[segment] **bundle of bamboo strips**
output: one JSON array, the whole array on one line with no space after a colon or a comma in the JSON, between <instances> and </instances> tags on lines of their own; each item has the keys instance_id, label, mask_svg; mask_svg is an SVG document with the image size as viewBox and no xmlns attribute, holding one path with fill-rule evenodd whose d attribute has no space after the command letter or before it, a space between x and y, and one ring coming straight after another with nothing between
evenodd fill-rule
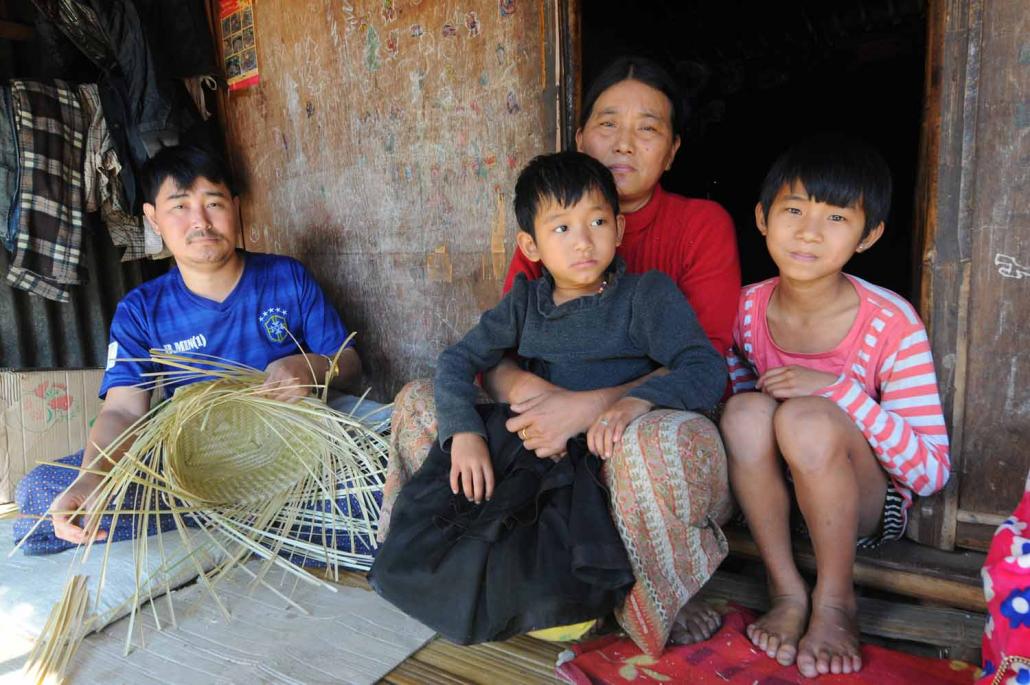
<instances>
[{"instance_id":1,"label":"bundle of bamboo strips","mask_svg":"<svg viewBox=\"0 0 1030 685\"><path fill-rule=\"evenodd\" d=\"M194 380L136 422L100 454L110 463L110 470L79 468L104 476L92 503L70 514L83 517L88 542L74 553L64 597L56 606L24 669L34 682L61 682L82 638L97 626L100 616L87 612L88 591L82 576L73 572L88 558L104 515L109 516L111 529L127 517L137 534L133 539L137 588L127 600L130 624L125 650L129 652L138 612L163 594L172 608L167 579L179 565L191 564L217 606L229 617L217 594L217 583L232 572L242 572L302 612L308 613L264 578L273 567L285 575L335 591L333 585L303 569L313 563L326 568L330 577L336 578L341 567L366 571L371 566L388 448L386 440L357 415L337 412L324 404L337 359L333 359L325 383L311 386L320 396L289 403L269 399L261 371L221 359L200 355L176 355L153 351L151 360L168 370L151 374L148 389L158 389L171 381ZM188 554L171 560L164 553L164 535L178 535ZM106 545L93 606L99 606L110 545ZM144 569L152 542L159 546L160 567ZM205 553L223 560L206 573L199 560ZM175 531L163 532L158 517L172 517ZM254 556L264 560L256 572L242 564ZM186 527L200 528L201 534L187 535Z\"/></svg>"}]
</instances>

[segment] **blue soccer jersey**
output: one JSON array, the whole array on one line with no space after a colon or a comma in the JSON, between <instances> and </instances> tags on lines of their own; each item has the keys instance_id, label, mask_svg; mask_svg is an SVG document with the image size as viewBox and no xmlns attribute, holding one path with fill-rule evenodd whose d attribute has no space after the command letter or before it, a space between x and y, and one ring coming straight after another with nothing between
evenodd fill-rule
<instances>
[{"instance_id":1,"label":"blue soccer jersey","mask_svg":"<svg viewBox=\"0 0 1030 685\"><path fill-rule=\"evenodd\" d=\"M304 351L333 356L349 334L340 318L306 268L294 259L282 256L243 252L244 269L238 285L222 303L196 295L187 288L177 268L132 290L118 304L111 326L106 370L99 394L102 399L112 387L136 385L148 380L143 373L168 370L146 361L131 361L135 359L147 359L152 348L174 353L194 353L219 357L263 370L274 360ZM165 385L169 392L189 381Z\"/></svg>"}]
</instances>

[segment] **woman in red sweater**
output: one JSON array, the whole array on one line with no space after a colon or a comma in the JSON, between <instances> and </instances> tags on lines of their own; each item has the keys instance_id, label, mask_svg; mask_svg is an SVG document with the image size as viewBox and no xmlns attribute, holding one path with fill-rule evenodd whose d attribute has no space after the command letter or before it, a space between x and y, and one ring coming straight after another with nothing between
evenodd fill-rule
<instances>
[{"instance_id":1,"label":"woman in red sweater","mask_svg":"<svg viewBox=\"0 0 1030 685\"><path fill-rule=\"evenodd\" d=\"M652 410L628 426L604 471L615 521L628 552L637 582L617 616L624 630L649 654L660 653L668 641L691 642L709 637L719 625L719 615L702 604L688 602L724 558L729 548L718 524L728 518L731 509L725 457L717 429L709 419L691 412ZM601 161L614 173L626 229L619 251L631 273L658 269L674 279L693 307L704 330L719 353L728 352L740 288L740 271L733 224L727 212L715 202L687 198L664 191L658 182L675 158L688 111L673 79L659 65L642 58L619 58L595 79L584 100L584 116L576 136L577 148ZM519 415L508 422L508 429L525 437L525 446L543 457L561 455L568 439L586 431L597 418L637 383L589 392L569 392L519 368L512 360L487 373L485 386L495 401L508 402ZM390 466L384 495L381 537L388 526L391 505L402 484L418 469L436 433L430 381L416 381L405 386L395 400ZM539 278L540 267L516 250L503 288L507 292L519 272Z\"/></svg>"}]
</instances>

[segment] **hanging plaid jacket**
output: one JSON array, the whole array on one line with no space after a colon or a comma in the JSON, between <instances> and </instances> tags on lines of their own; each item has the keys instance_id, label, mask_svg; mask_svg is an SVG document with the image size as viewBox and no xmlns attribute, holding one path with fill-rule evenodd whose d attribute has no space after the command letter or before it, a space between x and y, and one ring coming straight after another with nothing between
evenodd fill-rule
<instances>
[{"instance_id":1,"label":"hanging plaid jacket","mask_svg":"<svg viewBox=\"0 0 1030 685\"><path fill-rule=\"evenodd\" d=\"M11 96L18 145L20 174L19 197L20 216L11 264L6 279L9 285L60 302L68 302L70 296L66 286L81 283L80 270L83 217L83 155L87 122L84 118L77 90L63 81L55 80L53 85L30 81L11 81Z\"/></svg>"}]
</instances>

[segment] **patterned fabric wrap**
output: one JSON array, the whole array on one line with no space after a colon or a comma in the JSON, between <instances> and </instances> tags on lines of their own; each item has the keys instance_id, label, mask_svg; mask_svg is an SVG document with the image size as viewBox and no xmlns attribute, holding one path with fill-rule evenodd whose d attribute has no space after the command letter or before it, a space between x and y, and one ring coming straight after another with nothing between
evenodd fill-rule
<instances>
[{"instance_id":1,"label":"patterned fabric wrap","mask_svg":"<svg viewBox=\"0 0 1030 685\"><path fill-rule=\"evenodd\" d=\"M63 303L71 299L67 286L79 283L83 218L83 160L86 123L76 88L56 79L52 85L31 81L11 81L11 93L20 159L20 216L14 253L6 280L9 285Z\"/></svg>"},{"instance_id":2,"label":"patterned fabric wrap","mask_svg":"<svg viewBox=\"0 0 1030 685\"><path fill-rule=\"evenodd\" d=\"M985 628L982 644L983 676L978 685L1022 684L1030 682L1030 476L1028 476L1023 497L1014 512L998 528L994 535L982 572L984 591L989 616Z\"/></svg>"},{"instance_id":3,"label":"patterned fabric wrap","mask_svg":"<svg viewBox=\"0 0 1030 685\"><path fill-rule=\"evenodd\" d=\"M605 483L611 494L612 515L630 559L636 581L623 607L615 613L620 625L642 650L654 656L663 651L678 612L709 578L728 553L728 545L718 523L727 519L732 511L723 446L716 427L708 418L689 412L656 409L629 425L620 447L604 467ZM379 530L380 540L386 536L392 507L402 486L421 465L437 435L432 381L419 379L405 386L394 400L390 454Z\"/></svg>"}]
</instances>

